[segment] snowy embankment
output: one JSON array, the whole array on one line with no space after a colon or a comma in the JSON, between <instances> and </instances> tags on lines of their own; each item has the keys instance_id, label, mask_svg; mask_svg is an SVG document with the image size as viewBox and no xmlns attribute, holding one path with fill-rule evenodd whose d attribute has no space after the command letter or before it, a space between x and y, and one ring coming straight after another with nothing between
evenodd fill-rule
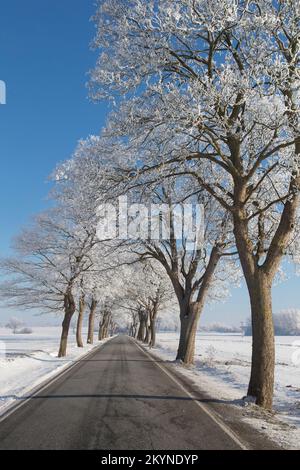
<instances>
[{"instance_id":1,"label":"snowy embankment","mask_svg":"<svg viewBox=\"0 0 300 470\"><path fill-rule=\"evenodd\" d=\"M66 358L58 358L57 356L61 327L35 327L33 334L16 334L10 333L6 328L0 328L0 415L4 412L7 407L17 400L25 396L32 389L54 376L68 366L73 363L100 343L97 340L94 345L87 345L83 348L77 348L74 332L70 332L69 344Z\"/></svg>"},{"instance_id":2,"label":"snowy embankment","mask_svg":"<svg viewBox=\"0 0 300 470\"><path fill-rule=\"evenodd\" d=\"M196 343L195 367L184 369L184 373L204 390L218 399L226 400L232 403L241 403L240 399L246 394L250 374L252 337L245 337L238 334L216 334L198 333ZM300 336L278 337L276 339L276 360L275 377L274 408L277 417L290 425L285 428L285 436L280 427L268 426L268 435L272 434L275 439L282 442L287 446L299 448L300 444ZM178 343L178 333L158 333L157 338L157 344L153 352L168 360L174 360ZM256 420L256 424L260 425L261 429L265 427L263 421Z\"/></svg>"}]
</instances>

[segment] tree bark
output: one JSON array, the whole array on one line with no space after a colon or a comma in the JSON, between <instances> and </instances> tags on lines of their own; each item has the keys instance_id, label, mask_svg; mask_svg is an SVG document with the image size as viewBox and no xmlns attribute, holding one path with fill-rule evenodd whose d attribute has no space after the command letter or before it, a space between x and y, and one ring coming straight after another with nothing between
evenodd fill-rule
<instances>
[{"instance_id":1,"label":"tree bark","mask_svg":"<svg viewBox=\"0 0 300 470\"><path fill-rule=\"evenodd\" d=\"M180 337L176 360L179 360L185 364L189 365L194 363L195 345L195 341L196 337L198 322L203 309L203 303L189 303L188 306L182 304L180 314Z\"/></svg>"},{"instance_id":2,"label":"tree bark","mask_svg":"<svg viewBox=\"0 0 300 470\"><path fill-rule=\"evenodd\" d=\"M98 337L98 341L101 341L102 337L102 324L100 320L99 324Z\"/></svg>"},{"instance_id":3,"label":"tree bark","mask_svg":"<svg viewBox=\"0 0 300 470\"><path fill-rule=\"evenodd\" d=\"M108 337L108 332L109 326L111 319L111 313L108 311L103 313L103 317L99 324L99 330L98 339L101 340L102 340Z\"/></svg>"},{"instance_id":4,"label":"tree bark","mask_svg":"<svg viewBox=\"0 0 300 470\"><path fill-rule=\"evenodd\" d=\"M178 297L180 308L180 339L176 359L181 361L187 365L193 364L195 351L195 341L199 319L204 307L206 297L222 252L222 245L215 245L212 250L210 256L209 261L202 279L201 285L199 289L196 301L192 301L192 292L187 290L182 298Z\"/></svg>"},{"instance_id":5,"label":"tree bark","mask_svg":"<svg viewBox=\"0 0 300 470\"><path fill-rule=\"evenodd\" d=\"M138 311L139 325L137 336L137 338L140 342L141 341L145 342L146 337L148 333L147 329L148 313L147 311L142 308Z\"/></svg>"},{"instance_id":6,"label":"tree bark","mask_svg":"<svg viewBox=\"0 0 300 470\"><path fill-rule=\"evenodd\" d=\"M79 302L79 308L77 321L76 336L77 346L81 348L82 346L83 348L82 332L83 318L85 306L85 296L83 295L81 295Z\"/></svg>"},{"instance_id":7,"label":"tree bark","mask_svg":"<svg viewBox=\"0 0 300 470\"><path fill-rule=\"evenodd\" d=\"M106 339L108 336L108 328L107 324L105 324L103 329L102 332L103 330L103 335L102 339Z\"/></svg>"},{"instance_id":8,"label":"tree bark","mask_svg":"<svg viewBox=\"0 0 300 470\"><path fill-rule=\"evenodd\" d=\"M138 318L138 315L134 314L132 324L132 334L133 338L137 339L138 329L139 322Z\"/></svg>"},{"instance_id":9,"label":"tree bark","mask_svg":"<svg viewBox=\"0 0 300 470\"><path fill-rule=\"evenodd\" d=\"M65 311L64 318L62 324L62 332L60 341L60 345L58 355L58 357L64 357L66 356L67 348L68 337L71 320L74 313L75 313L76 307L75 302L70 288L66 294L65 293L64 304L64 313Z\"/></svg>"},{"instance_id":10,"label":"tree bark","mask_svg":"<svg viewBox=\"0 0 300 470\"><path fill-rule=\"evenodd\" d=\"M270 410L272 409L273 399L274 379L275 357L274 330L272 312L272 300L271 289L272 281L269 281L266 275L261 272L257 272L255 280L250 284L249 292L251 304L252 322L252 359L250 380L248 390L248 395L256 398L256 404Z\"/></svg>"},{"instance_id":11,"label":"tree bark","mask_svg":"<svg viewBox=\"0 0 300 470\"><path fill-rule=\"evenodd\" d=\"M151 332L150 327L149 315L148 313L146 318L145 325L145 333L144 337L143 342L148 345L150 341L150 336Z\"/></svg>"},{"instance_id":12,"label":"tree bark","mask_svg":"<svg viewBox=\"0 0 300 470\"><path fill-rule=\"evenodd\" d=\"M140 341L144 341L145 335L145 320L142 318L141 317L138 331L137 339Z\"/></svg>"},{"instance_id":13,"label":"tree bark","mask_svg":"<svg viewBox=\"0 0 300 470\"><path fill-rule=\"evenodd\" d=\"M150 338L149 347L151 348L155 347L156 341L156 319L152 319L154 320L151 320L150 329Z\"/></svg>"},{"instance_id":14,"label":"tree bark","mask_svg":"<svg viewBox=\"0 0 300 470\"><path fill-rule=\"evenodd\" d=\"M273 403L274 378L275 358L274 333L272 310L272 294L271 292L274 276L278 268L280 260L282 256L279 252L273 257L272 264L268 259L262 266L258 265L258 261L253 254L254 249L248 235L248 227L244 217L239 214L239 218L235 220L235 227L234 232L239 255L249 294L251 307L252 339L252 355L250 380L248 388L248 395L255 397L256 404L271 411Z\"/></svg>"},{"instance_id":15,"label":"tree bark","mask_svg":"<svg viewBox=\"0 0 300 470\"><path fill-rule=\"evenodd\" d=\"M156 323L158 310L157 305L155 305L150 315L150 336L149 347L151 348L155 347L156 341Z\"/></svg>"},{"instance_id":16,"label":"tree bark","mask_svg":"<svg viewBox=\"0 0 300 470\"><path fill-rule=\"evenodd\" d=\"M89 344L93 344L94 338L94 332L95 316L97 305L98 302L93 298L92 299L90 309L88 324L88 330L87 343Z\"/></svg>"}]
</instances>

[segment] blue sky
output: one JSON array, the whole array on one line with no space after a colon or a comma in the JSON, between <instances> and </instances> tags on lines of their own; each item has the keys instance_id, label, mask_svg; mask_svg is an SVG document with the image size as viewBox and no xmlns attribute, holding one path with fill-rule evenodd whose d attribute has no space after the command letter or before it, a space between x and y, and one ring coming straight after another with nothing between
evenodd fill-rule
<instances>
[{"instance_id":1,"label":"blue sky","mask_svg":"<svg viewBox=\"0 0 300 470\"><path fill-rule=\"evenodd\" d=\"M46 199L49 188L47 178L57 163L62 161L70 156L79 139L93 133L98 133L104 124L107 108L105 103L95 105L88 100L86 85L88 70L93 67L97 54L88 49L94 33L94 24L88 20L94 12L94 0L1 0L0 13L0 80L5 80L7 87L7 104L0 107L0 159L1 163L0 180L1 221L0 230L0 255L5 257L10 251L10 240L34 213L46 207L47 203ZM231 299L224 304L214 305L206 309L203 319L205 323L216 321L236 324L248 316L249 311L247 294L244 288L233 290ZM299 280L291 274L291 279L274 290L274 310L291 307L300 309ZM5 309L1 310L0 323L12 314ZM29 318L28 311L25 315Z\"/></svg>"},{"instance_id":2,"label":"blue sky","mask_svg":"<svg viewBox=\"0 0 300 470\"><path fill-rule=\"evenodd\" d=\"M1 207L0 254L6 254L11 235L16 232L21 224L26 222L30 214L44 207L47 190L46 178L57 163L67 158L72 152L78 139L98 131L103 126L105 114L105 104L96 105L88 101L85 85L88 71L93 65L96 55L88 49L94 33L94 24L88 20L94 11L93 0L1 0L0 13L0 79L6 81L7 91L7 106L0 106L0 145L1 167L0 179Z\"/></svg>"}]
</instances>

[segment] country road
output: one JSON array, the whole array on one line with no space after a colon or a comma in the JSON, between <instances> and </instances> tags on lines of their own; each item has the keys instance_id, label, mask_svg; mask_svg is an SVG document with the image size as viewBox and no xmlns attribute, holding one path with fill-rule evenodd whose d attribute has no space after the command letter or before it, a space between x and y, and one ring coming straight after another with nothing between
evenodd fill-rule
<instances>
[{"instance_id":1,"label":"country road","mask_svg":"<svg viewBox=\"0 0 300 470\"><path fill-rule=\"evenodd\" d=\"M74 449L163 450L240 449L239 445L226 430L213 420L189 395L127 336L117 336L85 359L81 360L76 366L34 396L0 423L0 449Z\"/></svg>"}]
</instances>

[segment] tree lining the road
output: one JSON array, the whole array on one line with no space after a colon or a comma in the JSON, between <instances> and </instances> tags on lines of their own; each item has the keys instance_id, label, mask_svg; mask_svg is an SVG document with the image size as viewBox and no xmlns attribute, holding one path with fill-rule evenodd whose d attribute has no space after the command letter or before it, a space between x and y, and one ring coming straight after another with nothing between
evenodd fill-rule
<instances>
[{"instance_id":1,"label":"tree lining the road","mask_svg":"<svg viewBox=\"0 0 300 470\"><path fill-rule=\"evenodd\" d=\"M236 262L236 256L232 255L231 249L233 245L231 225L226 213L222 209L219 204L208 195L198 189L190 178L173 178L163 182L149 185L139 182L139 190L134 188L134 200L138 200L146 204L152 204L154 215L158 215L159 211L163 206L169 208L160 221L152 217L152 232L156 232L162 224L169 229L167 238L140 240L136 247L132 246L134 242L130 241L131 250L142 260L152 259L158 262L164 269L172 285L179 306L180 336L176 359L188 365L194 363L195 339L199 321L202 312L207 302L214 300L220 300L228 295L228 284L229 278L231 287L239 283L239 269ZM204 220L199 216L197 229L193 240L187 232L178 233L178 215L181 223L182 214L186 216L187 206L180 206L184 203L194 207L200 203L205 215ZM143 312L139 313L143 319Z\"/></svg>"},{"instance_id":2,"label":"tree lining the road","mask_svg":"<svg viewBox=\"0 0 300 470\"><path fill-rule=\"evenodd\" d=\"M98 339L114 331L116 326L152 346L155 342L155 326L159 308L163 310L170 284L172 308L178 301L181 329L177 358L188 364L193 362L198 321L205 304L211 298L217 299L239 280L238 262L246 282L250 299L253 348L248 395L254 396L257 404L267 409L272 409L275 357L272 305L272 286L281 269L282 261L288 257L297 263L300 259L299 236L300 153L299 116L300 79L299 74L300 2L290 0L273 2L268 0L245 1L185 0L105 0L99 4L95 18L97 30L94 46L100 49L99 58L90 78L90 92L94 100L111 99L113 109L100 136L92 136L80 142L72 158L56 168L53 174L54 188L51 193L55 208L37 217L35 225L22 233L15 241L16 257L1 262L2 271L11 277L1 287L1 296L7 305L65 312L59 354L65 356L70 323L77 308L77 346L83 346L81 331L85 309L89 308L89 325L88 342L92 344L95 321L100 314ZM168 240L136 239L123 241L97 238L98 208L103 202L113 204L119 195L126 195L132 204L160 202L168 205L171 230ZM175 206L191 200L205 206L204 240L201 248L187 249L185 238L175 237L172 222Z\"/></svg>"},{"instance_id":3,"label":"tree lining the road","mask_svg":"<svg viewBox=\"0 0 300 470\"><path fill-rule=\"evenodd\" d=\"M299 125L299 27L300 3L291 0L274 2L263 0L243 2L189 0L144 2L140 0L124 2L116 0L101 2L95 17L97 28L95 47L101 50L97 65L90 75L91 94L95 100L109 97L118 102L118 110L112 114L106 129L106 136L118 139L121 145L120 156L131 154L132 167L128 166L128 176L134 167L137 175L149 175L149 179L174 175L191 175L230 214L236 245L250 297L253 335L253 354L248 394L256 397L256 403L268 409L272 407L275 355L272 313L272 285L283 258L297 235L296 231L299 202L299 162L300 148Z\"/></svg>"}]
</instances>

